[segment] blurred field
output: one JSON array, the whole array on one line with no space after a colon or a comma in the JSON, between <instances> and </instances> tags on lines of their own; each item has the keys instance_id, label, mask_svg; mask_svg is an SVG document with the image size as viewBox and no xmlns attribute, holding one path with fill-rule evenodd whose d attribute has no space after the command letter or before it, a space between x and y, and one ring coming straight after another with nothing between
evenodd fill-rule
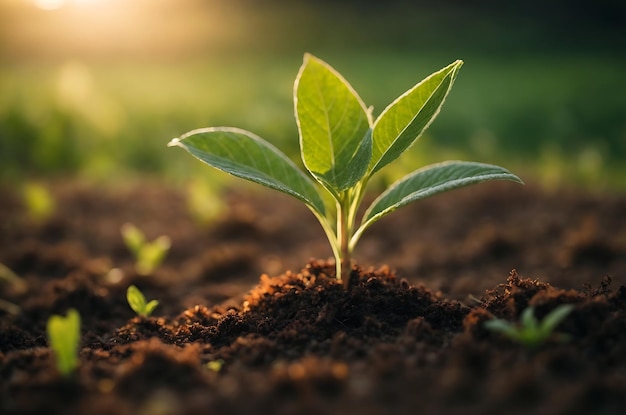
<instances>
[{"instance_id":1,"label":"blurred field","mask_svg":"<svg viewBox=\"0 0 626 415\"><path fill-rule=\"evenodd\" d=\"M371 9L350 1L341 7L305 2L290 3L275 1L265 8L255 1L210 2L139 1L118 10L120 0L102 0L51 11L42 10L25 1L3 0L1 4L0 127L0 181L70 174L105 180L140 174L162 174L176 179L214 172L165 145L173 137L198 127L230 125L248 129L269 140L297 159L297 136L292 104L292 85L304 52L312 52L339 69L377 114L393 99L427 75L458 58L466 62L439 118L396 170L406 171L425 163L454 158L499 163L530 179L552 186L577 183L590 188L626 190L626 80L626 58L619 39L606 43L620 28L599 32L571 33L563 39L548 30L550 21L539 21L535 27L513 13L489 14L479 8L471 13L456 2L447 2L449 9L408 8L402 1L387 8ZM100 7L100 20L93 20L88 7Z\"/></svg>"}]
</instances>

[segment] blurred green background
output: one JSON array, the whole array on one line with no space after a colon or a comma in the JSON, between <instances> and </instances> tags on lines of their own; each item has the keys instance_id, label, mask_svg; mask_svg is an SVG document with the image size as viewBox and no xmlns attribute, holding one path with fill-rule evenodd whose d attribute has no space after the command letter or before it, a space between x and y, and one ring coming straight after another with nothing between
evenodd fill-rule
<instances>
[{"instance_id":1,"label":"blurred green background","mask_svg":"<svg viewBox=\"0 0 626 415\"><path fill-rule=\"evenodd\" d=\"M156 0L0 0L0 181L79 175L89 179L114 181L148 174L176 180L215 173L180 151L165 147L170 139L198 127L229 125L251 130L298 159L297 132L293 115L292 86L304 52L310 52L330 63L347 78L376 115L397 96L429 74L459 58L466 62L438 119L396 169L406 172L424 164L453 158L498 163L531 180L548 186L579 185L595 189L626 191L626 4L623 0L481 1L442 0L438 1Z\"/></svg>"}]
</instances>

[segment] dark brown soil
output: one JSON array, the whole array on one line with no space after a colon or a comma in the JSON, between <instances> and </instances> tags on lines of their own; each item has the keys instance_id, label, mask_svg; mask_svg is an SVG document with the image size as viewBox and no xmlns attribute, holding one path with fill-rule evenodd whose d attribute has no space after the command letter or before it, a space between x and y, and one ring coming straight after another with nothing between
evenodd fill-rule
<instances>
[{"instance_id":1,"label":"dark brown soil","mask_svg":"<svg viewBox=\"0 0 626 415\"><path fill-rule=\"evenodd\" d=\"M56 214L41 223L28 218L15 188L0 189L0 262L22 277L26 287L0 283L0 299L20 306L19 314L0 308L0 413L5 414L388 414L623 414L626 402L626 197L565 191L550 192L506 183L488 184L453 192L402 209L372 227L357 250L352 289L346 292L334 277L333 261L309 259L329 257L330 251L320 226L304 206L274 192L241 192L226 195L229 211L221 221L205 227L193 222L181 192L155 184L110 189L71 182L50 184L57 203ZM484 329L483 322L494 317L516 320L527 306L533 305L539 318L566 302L575 307L556 331L569 335L568 343L553 339L531 350ZM81 367L68 379L57 374L45 334L46 319L74 307L82 317ZM153 238L166 233L172 240L172 248L164 264L148 277L135 274L132 258L119 235L124 222L132 222ZM124 295L129 284L135 284L149 297L161 300L152 318L135 317ZM208 362L224 362L219 371L209 369Z\"/></svg>"}]
</instances>

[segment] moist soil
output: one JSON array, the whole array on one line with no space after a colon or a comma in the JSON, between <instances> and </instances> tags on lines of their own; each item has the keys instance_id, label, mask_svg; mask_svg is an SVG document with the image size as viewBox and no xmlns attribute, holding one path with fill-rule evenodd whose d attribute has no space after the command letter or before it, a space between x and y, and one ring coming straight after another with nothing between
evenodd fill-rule
<instances>
[{"instance_id":1,"label":"moist soil","mask_svg":"<svg viewBox=\"0 0 626 415\"><path fill-rule=\"evenodd\" d=\"M228 208L217 222L202 225L189 214L183 190L156 183L127 184L111 188L72 181L48 183L57 205L52 217L36 220L29 216L15 188L0 188L0 261L22 278L23 284L0 283L0 413L5 414L355 414L423 413L428 414L623 414L626 402L626 197L567 190L550 191L507 183L491 183L452 192L403 208L369 228L357 249L349 291L334 278L334 263L322 230L311 213L296 201L275 192L254 192L246 187L223 196ZM560 304L572 304L575 308L555 330L569 339L557 335L532 350L485 329L484 322L495 317L517 322L522 311L531 305L540 319ZM64 314L70 307L79 310L82 319L79 369L68 377L59 376L45 334L45 323L52 314ZM120 234L122 224L133 222L151 239L168 234L173 244L164 263L148 276L138 275ZM149 299L161 302L151 318L136 317L126 302L126 288L135 283Z\"/></svg>"}]
</instances>

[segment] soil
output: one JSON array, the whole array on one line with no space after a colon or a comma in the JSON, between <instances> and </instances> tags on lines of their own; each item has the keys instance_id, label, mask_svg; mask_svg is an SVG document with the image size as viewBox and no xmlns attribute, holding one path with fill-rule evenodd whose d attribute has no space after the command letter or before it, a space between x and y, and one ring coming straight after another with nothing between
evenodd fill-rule
<instances>
[{"instance_id":1,"label":"soil","mask_svg":"<svg viewBox=\"0 0 626 415\"><path fill-rule=\"evenodd\" d=\"M509 183L492 183L452 192L406 207L373 225L357 249L351 289L346 291L334 277L334 267L322 229L304 206L275 192L241 189L225 195L229 210L219 222L201 226L189 215L183 191L152 182L108 188L71 181L49 184L58 208L49 219L36 221L28 217L15 188L0 188L0 261L24 279L20 286L0 282L0 298L20 307L0 309L0 414L306 414L310 413L373 414L411 413L434 414L623 414L626 401L626 196L585 193L571 190L548 191ZM494 317L516 321L525 308L533 305L540 319L561 303L576 307L555 330L570 337L567 342L555 337L532 350L485 329L482 323ZM70 307L79 310L82 320L80 368L66 379L57 373L45 333L45 323L51 314L64 314ZM173 245L164 263L149 276L138 275L119 231L125 222L136 224L151 239L163 234L170 236ZM149 298L161 300L152 318L136 317L126 302L125 291L133 283Z\"/></svg>"}]
</instances>

